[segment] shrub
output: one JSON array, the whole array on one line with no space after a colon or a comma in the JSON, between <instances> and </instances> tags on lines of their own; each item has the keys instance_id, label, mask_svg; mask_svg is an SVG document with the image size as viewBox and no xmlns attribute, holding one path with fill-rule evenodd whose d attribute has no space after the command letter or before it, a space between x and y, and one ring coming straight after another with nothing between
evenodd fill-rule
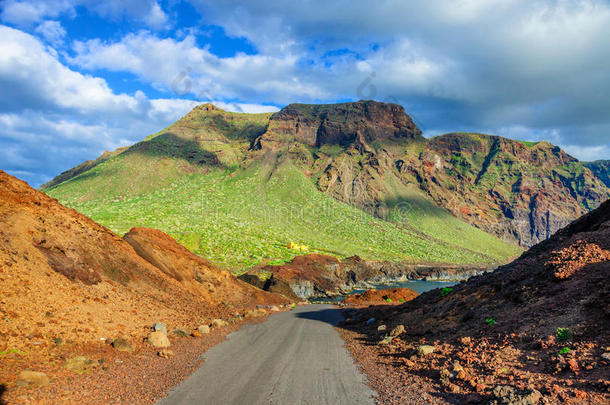
<instances>
[{"instance_id":1,"label":"shrub","mask_svg":"<svg viewBox=\"0 0 610 405\"><path fill-rule=\"evenodd\" d=\"M491 326L497 323L496 322L493 318L489 317L491 318L486 318L485 322L489 325Z\"/></svg>"},{"instance_id":2,"label":"shrub","mask_svg":"<svg viewBox=\"0 0 610 405\"><path fill-rule=\"evenodd\" d=\"M562 355L565 354L569 354L571 351L569 347L563 347L563 348L559 350L558 354Z\"/></svg>"},{"instance_id":3,"label":"shrub","mask_svg":"<svg viewBox=\"0 0 610 405\"><path fill-rule=\"evenodd\" d=\"M569 340L572 336L572 334L569 328L557 327L555 336L558 341L563 342Z\"/></svg>"},{"instance_id":4,"label":"shrub","mask_svg":"<svg viewBox=\"0 0 610 405\"><path fill-rule=\"evenodd\" d=\"M454 289L450 287L446 287L441 290L441 296L444 297L451 293L453 290Z\"/></svg>"}]
</instances>

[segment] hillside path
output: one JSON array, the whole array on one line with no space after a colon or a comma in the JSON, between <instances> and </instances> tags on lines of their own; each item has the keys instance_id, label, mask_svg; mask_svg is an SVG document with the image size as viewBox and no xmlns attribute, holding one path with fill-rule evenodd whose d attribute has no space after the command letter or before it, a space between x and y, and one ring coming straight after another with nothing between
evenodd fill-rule
<instances>
[{"instance_id":1,"label":"hillside path","mask_svg":"<svg viewBox=\"0 0 610 405\"><path fill-rule=\"evenodd\" d=\"M195 404L215 405L250 404L374 404L373 391L368 387L366 378L357 368L349 354L343 346L343 341L333 326L343 318L338 310L329 305L310 305L295 308L295 310L272 314L265 323L251 324L228 336L226 340L205 353L203 365L180 385L172 389L167 397L160 401L158 405Z\"/></svg>"}]
</instances>

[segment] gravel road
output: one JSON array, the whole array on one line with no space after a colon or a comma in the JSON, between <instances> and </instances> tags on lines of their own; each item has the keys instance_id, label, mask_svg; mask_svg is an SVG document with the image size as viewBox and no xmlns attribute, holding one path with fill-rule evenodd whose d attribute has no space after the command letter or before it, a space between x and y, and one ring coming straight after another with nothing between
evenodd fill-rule
<instances>
[{"instance_id":1,"label":"gravel road","mask_svg":"<svg viewBox=\"0 0 610 405\"><path fill-rule=\"evenodd\" d=\"M216 405L248 404L374 404L374 392L368 387L366 378L357 368L344 346L344 342L333 327L342 319L341 313L330 305L309 305L295 308L291 311L274 314L264 323L249 325L228 336L227 340L206 352L204 365L180 385L171 390L167 398L160 400L159 405L192 404Z\"/></svg>"}]
</instances>

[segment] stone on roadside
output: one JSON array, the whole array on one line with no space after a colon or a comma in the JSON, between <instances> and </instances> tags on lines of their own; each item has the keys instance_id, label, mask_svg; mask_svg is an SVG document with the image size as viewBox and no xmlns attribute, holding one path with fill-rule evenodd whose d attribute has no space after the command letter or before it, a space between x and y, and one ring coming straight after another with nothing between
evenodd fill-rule
<instances>
[{"instance_id":1,"label":"stone on roadside","mask_svg":"<svg viewBox=\"0 0 610 405\"><path fill-rule=\"evenodd\" d=\"M369 318L366 322L367 325L369 325L373 324L376 320L373 316L372 318Z\"/></svg>"},{"instance_id":2,"label":"stone on roadside","mask_svg":"<svg viewBox=\"0 0 610 405\"><path fill-rule=\"evenodd\" d=\"M183 329L179 328L177 328L172 331L173 335L177 336L178 337L188 337L188 333Z\"/></svg>"},{"instance_id":3,"label":"stone on roadside","mask_svg":"<svg viewBox=\"0 0 610 405\"><path fill-rule=\"evenodd\" d=\"M270 307L270 311L273 312L277 312L281 310L276 306L274 305Z\"/></svg>"},{"instance_id":4,"label":"stone on roadside","mask_svg":"<svg viewBox=\"0 0 610 405\"><path fill-rule=\"evenodd\" d=\"M420 345L419 347L418 345L417 352L420 357L422 357L428 355L434 352L435 348L434 346L428 345Z\"/></svg>"},{"instance_id":5,"label":"stone on roadside","mask_svg":"<svg viewBox=\"0 0 610 405\"><path fill-rule=\"evenodd\" d=\"M610 352L606 352L608 353L604 353L601 355L602 359L603 359L610 362Z\"/></svg>"},{"instance_id":6,"label":"stone on roadside","mask_svg":"<svg viewBox=\"0 0 610 405\"><path fill-rule=\"evenodd\" d=\"M154 347L161 348L165 348L170 346L171 345L169 340L166 334L161 331L154 331L149 334L147 340L149 344L150 344Z\"/></svg>"},{"instance_id":7,"label":"stone on roadside","mask_svg":"<svg viewBox=\"0 0 610 405\"><path fill-rule=\"evenodd\" d=\"M16 386L20 387L24 387L28 386L33 387L47 386L51 383L48 377L45 373L26 370L20 373L15 383Z\"/></svg>"},{"instance_id":8,"label":"stone on roadside","mask_svg":"<svg viewBox=\"0 0 610 405\"><path fill-rule=\"evenodd\" d=\"M116 338L112 343L112 347L116 350L123 352L127 352L131 353L135 351L135 347L127 340L123 338Z\"/></svg>"},{"instance_id":9,"label":"stone on roadside","mask_svg":"<svg viewBox=\"0 0 610 405\"><path fill-rule=\"evenodd\" d=\"M159 357L167 359L173 356L174 354L174 352L168 349L162 349L157 353Z\"/></svg>"},{"instance_id":10,"label":"stone on roadside","mask_svg":"<svg viewBox=\"0 0 610 405\"><path fill-rule=\"evenodd\" d=\"M214 327L222 327L227 326L227 322L221 319L215 319L211 322L211 326Z\"/></svg>"},{"instance_id":11,"label":"stone on roadside","mask_svg":"<svg viewBox=\"0 0 610 405\"><path fill-rule=\"evenodd\" d=\"M167 335L167 330L166 326L162 323L155 323L152 328L154 332L162 332Z\"/></svg>"},{"instance_id":12,"label":"stone on roadside","mask_svg":"<svg viewBox=\"0 0 610 405\"><path fill-rule=\"evenodd\" d=\"M387 326L383 324L378 326L377 331L380 332L386 331L387 327Z\"/></svg>"},{"instance_id":13,"label":"stone on roadside","mask_svg":"<svg viewBox=\"0 0 610 405\"><path fill-rule=\"evenodd\" d=\"M95 362L91 360L85 356L77 356L64 361L64 367L69 370L78 373L83 373L88 371L93 366Z\"/></svg>"},{"instance_id":14,"label":"stone on roadside","mask_svg":"<svg viewBox=\"0 0 610 405\"><path fill-rule=\"evenodd\" d=\"M211 333L210 332L210 327L207 325L202 325L197 328L197 331L203 335Z\"/></svg>"},{"instance_id":15,"label":"stone on roadside","mask_svg":"<svg viewBox=\"0 0 610 405\"><path fill-rule=\"evenodd\" d=\"M246 312L245 314L245 318L249 319L250 318L255 318L260 317L265 315L267 313L263 310L259 309L254 309L256 310L251 310Z\"/></svg>"}]
</instances>

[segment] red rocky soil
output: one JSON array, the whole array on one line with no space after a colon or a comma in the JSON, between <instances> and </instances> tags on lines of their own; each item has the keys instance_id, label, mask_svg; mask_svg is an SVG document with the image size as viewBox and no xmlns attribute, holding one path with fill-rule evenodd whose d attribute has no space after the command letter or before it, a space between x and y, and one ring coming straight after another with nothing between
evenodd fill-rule
<instances>
[{"instance_id":1,"label":"red rocky soil","mask_svg":"<svg viewBox=\"0 0 610 405\"><path fill-rule=\"evenodd\" d=\"M400 306L374 306L347 311L350 322L340 329L351 352L367 374L374 388L380 392L381 403L489 403L553 403L604 404L610 402L610 286L607 279L610 274L610 200L558 232L550 239L535 246L511 264L457 285L445 297L436 289ZM389 330L397 325L404 325L407 330L387 345L377 345L387 332L377 330L382 323ZM421 345L434 346L434 352L423 355ZM374 316L376 322L365 322Z\"/></svg>"},{"instance_id":2,"label":"red rocky soil","mask_svg":"<svg viewBox=\"0 0 610 405\"><path fill-rule=\"evenodd\" d=\"M210 323L215 318L238 319L245 310L257 304L277 304L285 302L284 298L255 289L193 255L166 235L155 230L135 229L130 234L130 243L86 217L61 205L55 200L33 189L23 182L0 171L0 384L6 392L0 398L18 399L23 388L14 388L17 375L26 368L36 371L50 371L51 388L41 390L52 397L64 384L63 371L55 375L59 358L107 349L105 343L122 336L143 351L142 343L154 323L163 322L170 332L178 327L190 333L197 326ZM118 389L113 380L107 380L108 389ZM159 383L151 380L149 385Z\"/></svg>"},{"instance_id":3,"label":"red rocky soil","mask_svg":"<svg viewBox=\"0 0 610 405\"><path fill-rule=\"evenodd\" d=\"M394 288L392 289L387 289L379 290L373 289L365 291L361 293L348 296L343 302L347 304L361 305L381 302L398 304L406 302L415 298L420 294L408 288Z\"/></svg>"}]
</instances>

